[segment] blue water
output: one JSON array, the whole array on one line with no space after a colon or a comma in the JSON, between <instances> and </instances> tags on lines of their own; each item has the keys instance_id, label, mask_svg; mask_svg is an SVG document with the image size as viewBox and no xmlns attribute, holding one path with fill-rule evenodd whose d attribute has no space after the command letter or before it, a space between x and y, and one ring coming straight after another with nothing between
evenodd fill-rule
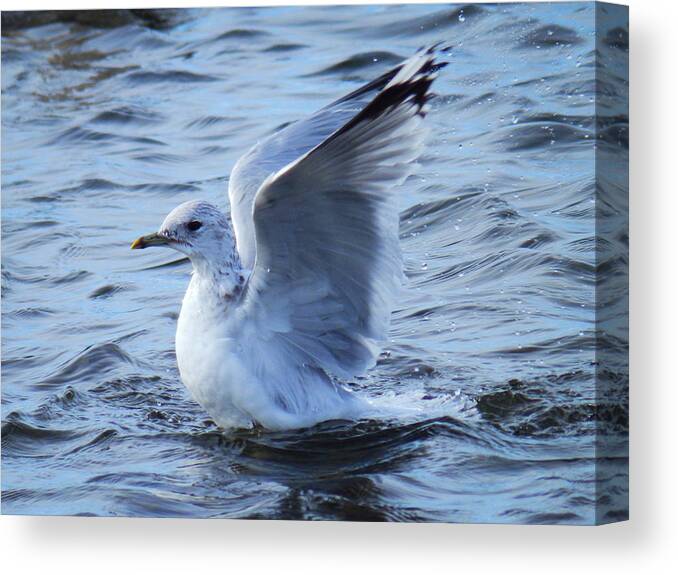
<instances>
[{"instance_id":1,"label":"blue water","mask_svg":"<svg viewBox=\"0 0 678 575\"><path fill-rule=\"evenodd\" d=\"M628 270L623 170L608 169L596 195L595 146L623 165L628 156L628 117L617 109L628 82L615 60L625 51L625 20L604 18L603 41L595 45L593 3L546 4L252 8L199 10L15 15L3 13L2 77L2 513L362 520L589 524L626 517L628 404L623 290L599 291ZM162 251L130 252L131 239L156 229L168 211L185 200L202 197L228 210L226 188L232 164L258 139L360 86L424 45L441 39L452 45L427 120L432 132L420 172L408 180L399 194L407 289L393 316L391 335L377 367L351 386L402 405L431 401L431 416L408 422L331 422L312 429L281 433L219 431L181 385L174 353L174 330L191 267ZM596 255L596 220L607 216L604 248ZM596 304L606 294L607 331L596 323ZM432 406L452 396L455 409L443 415Z\"/></svg>"}]
</instances>

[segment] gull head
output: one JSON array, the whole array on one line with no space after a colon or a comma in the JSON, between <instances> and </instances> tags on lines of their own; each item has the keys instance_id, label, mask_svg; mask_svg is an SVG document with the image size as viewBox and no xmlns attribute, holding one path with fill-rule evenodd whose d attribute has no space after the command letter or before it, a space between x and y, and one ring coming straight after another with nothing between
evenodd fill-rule
<instances>
[{"instance_id":1,"label":"gull head","mask_svg":"<svg viewBox=\"0 0 678 575\"><path fill-rule=\"evenodd\" d=\"M157 232L140 237L132 243L131 249L142 249L158 246L171 248L188 256L197 270L218 271L225 267L233 268L236 264L237 254L233 232L227 216L212 204L198 199L181 204L168 214Z\"/></svg>"}]
</instances>

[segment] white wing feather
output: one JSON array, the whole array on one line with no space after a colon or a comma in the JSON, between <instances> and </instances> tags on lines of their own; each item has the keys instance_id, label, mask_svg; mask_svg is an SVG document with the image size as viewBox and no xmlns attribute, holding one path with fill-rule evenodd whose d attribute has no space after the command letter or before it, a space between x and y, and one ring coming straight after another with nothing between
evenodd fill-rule
<instances>
[{"instance_id":1,"label":"white wing feather","mask_svg":"<svg viewBox=\"0 0 678 575\"><path fill-rule=\"evenodd\" d=\"M229 196L232 222L242 263L245 268L252 269L256 252L253 215L254 197L266 178L281 169L321 143L355 116L404 69L405 65L420 65L426 54L419 54L388 71L381 76L311 115L288 126L260 142L240 158L232 170L229 182ZM435 63L434 69L443 65Z\"/></svg>"},{"instance_id":2,"label":"white wing feather","mask_svg":"<svg viewBox=\"0 0 678 575\"><path fill-rule=\"evenodd\" d=\"M361 111L321 143L265 180L255 196L253 218L256 241L256 261L247 286L242 310L257 328L250 336L253 346L276 340L268 349L284 350L284 363L297 365L300 372L308 369L342 377L358 376L374 364L379 349L378 344L386 337L392 308L400 286L402 269L398 237L398 215L394 196L397 188L411 173L423 146L424 132L421 125L430 86L440 66L430 50L419 53L396 69L385 85Z\"/></svg>"}]
</instances>

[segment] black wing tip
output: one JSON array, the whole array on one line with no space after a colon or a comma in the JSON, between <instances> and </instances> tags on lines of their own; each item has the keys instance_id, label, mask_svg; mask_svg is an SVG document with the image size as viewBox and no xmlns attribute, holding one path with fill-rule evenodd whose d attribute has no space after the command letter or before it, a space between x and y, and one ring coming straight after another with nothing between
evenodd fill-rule
<instances>
[{"instance_id":1,"label":"black wing tip","mask_svg":"<svg viewBox=\"0 0 678 575\"><path fill-rule=\"evenodd\" d=\"M454 46L452 43L441 40L430 44L420 46L417 50L418 54L438 55L440 54L445 55L451 51Z\"/></svg>"},{"instance_id":2,"label":"black wing tip","mask_svg":"<svg viewBox=\"0 0 678 575\"><path fill-rule=\"evenodd\" d=\"M389 109L411 100L416 106L416 114L422 117L426 115L426 104L435 96L430 91L431 85L437 76L437 72L447 66L449 62L436 60L439 51L437 43L421 51L428 56L418 68L401 81L388 85L380 92L374 98L363 111L364 117L377 117Z\"/></svg>"},{"instance_id":3,"label":"black wing tip","mask_svg":"<svg viewBox=\"0 0 678 575\"><path fill-rule=\"evenodd\" d=\"M402 67L402 63L391 69L364 85L337 100L337 101L329 105L332 106L338 103L352 100L372 91L381 90L395 77Z\"/></svg>"},{"instance_id":4,"label":"black wing tip","mask_svg":"<svg viewBox=\"0 0 678 575\"><path fill-rule=\"evenodd\" d=\"M368 85L374 89L377 82L382 83L378 88L380 90L366 106L346 124L331 136L330 139L346 132L362 122L376 119L389 111L408 102L412 102L415 107L415 115L424 118L428 110L426 104L435 96L430 91L431 85L437 76L437 72L449 64L445 61L437 61L438 50L435 44L423 50L419 50L415 56L425 54L426 58L422 60L421 65L411 71L407 77L395 81L398 75L408 61L402 63Z\"/></svg>"},{"instance_id":5,"label":"black wing tip","mask_svg":"<svg viewBox=\"0 0 678 575\"><path fill-rule=\"evenodd\" d=\"M332 105L341 102L349 101L374 90L383 90L402 69L403 62L373 80L336 101ZM426 54L433 57L427 63L429 67L425 70L430 73L434 73L442 69L450 63L446 61L436 61L436 57L441 54L444 54L452 49L452 45L440 41L433 44L422 46L417 50L417 54Z\"/></svg>"}]
</instances>

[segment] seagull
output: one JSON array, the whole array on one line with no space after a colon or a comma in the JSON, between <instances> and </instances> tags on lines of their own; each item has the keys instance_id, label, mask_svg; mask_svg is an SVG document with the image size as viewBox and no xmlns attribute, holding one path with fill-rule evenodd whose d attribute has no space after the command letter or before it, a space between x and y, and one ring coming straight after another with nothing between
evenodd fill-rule
<instances>
[{"instance_id":1,"label":"seagull","mask_svg":"<svg viewBox=\"0 0 678 575\"><path fill-rule=\"evenodd\" d=\"M431 85L445 62L437 61L437 46L425 48L367 84L256 144L236 162L229 180L230 217L205 200L186 201L170 212L157 232L137 238L131 245L132 250L162 245L187 255L194 269L182 304L176 330L176 354L180 377L192 396L222 429L258 427L271 430L307 428L327 420L358 420L371 410L370 400L346 388L345 383L373 368L388 331L390 316L404 276L398 235L399 219L395 195L399 186L412 174L425 143L426 129L422 124L427 111Z\"/></svg>"}]
</instances>

